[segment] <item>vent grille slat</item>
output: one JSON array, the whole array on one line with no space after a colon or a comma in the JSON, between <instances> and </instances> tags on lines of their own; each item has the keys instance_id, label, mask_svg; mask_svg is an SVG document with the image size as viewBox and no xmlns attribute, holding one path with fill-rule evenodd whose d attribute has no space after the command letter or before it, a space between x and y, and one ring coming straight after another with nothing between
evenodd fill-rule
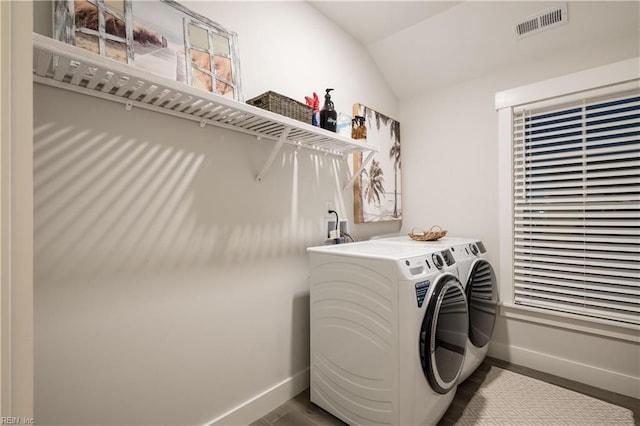
<instances>
[{"instance_id":1,"label":"vent grille slat","mask_svg":"<svg viewBox=\"0 0 640 426\"><path fill-rule=\"evenodd\" d=\"M521 38L553 28L568 23L567 4L563 3L561 6L548 10L526 18L522 21L516 24L515 28L517 38Z\"/></svg>"}]
</instances>

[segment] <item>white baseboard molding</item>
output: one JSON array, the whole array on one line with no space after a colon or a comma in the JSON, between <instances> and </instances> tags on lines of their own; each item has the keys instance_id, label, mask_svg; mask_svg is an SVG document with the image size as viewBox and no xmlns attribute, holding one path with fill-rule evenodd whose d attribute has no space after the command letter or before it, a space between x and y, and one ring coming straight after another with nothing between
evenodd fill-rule
<instances>
[{"instance_id":1,"label":"white baseboard molding","mask_svg":"<svg viewBox=\"0 0 640 426\"><path fill-rule=\"evenodd\" d=\"M208 426L217 425L248 425L284 403L306 389L309 385L309 368L306 369L282 381L207 423Z\"/></svg>"},{"instance_id":2,"label":"white baseboard molding","mask_svg":"<svg viewBox=\"0 0 640 426\"><path fill-rule=\"evenodd\" d=\"M488 355L511 363L568 379L613 392L640 399L640 378L634 376L622 374L618 372L607 370L594 366L585 364L524 348L507 345L499 342L491 342Z\"/></svg>"}]
</instances>

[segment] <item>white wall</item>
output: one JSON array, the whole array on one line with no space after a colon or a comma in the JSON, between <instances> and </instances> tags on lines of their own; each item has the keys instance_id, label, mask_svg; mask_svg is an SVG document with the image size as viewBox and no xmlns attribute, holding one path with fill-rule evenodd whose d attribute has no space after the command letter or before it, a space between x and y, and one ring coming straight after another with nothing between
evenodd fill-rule
<instances>
[{"instance_id":1,"label":"white wall","mask_svg":"<svg viewBox=\"0 0 640 426\"><path fill-rule=\"evenodd\" d=\"M253 138L139 110L127 112L122 106L35 84L34 93L35 265L35 413L38 424L198 424L220 418L226 423L248 423L306 386L308 361L308 295L306 246L321 243L324 199L334 200L342 215L352 216L352 195L341 190L345 165L323 156L285 149L261 184L253 181L273 145ZM454 235L478 236L484 240L498 268L498 179L497 117L492 100L497 91L637 55L638 36L575 49L402 101L399 107L365 51L304 2L194 2L185 5L239 33L245 99L270 89L298 99L334 86L337 110L350 110L352 102L361 102L401 121L403 136L403 228L439 223ZM576 374L584 364L590 372L605 371L607 377L636 375L637 346L624 340L533 323L514 314L499 321L491 354L561 375ZM352 225L353 234L359 238L398 231L398 224ZM50 3L35 2L34 26L38 32L50 33Z\"/></svg>"},{"instance_id":2,"label":"white wall","mask_svg":"<svg viewBox=\"0 0 640 426\"><path fill-rule=\"evenodd\" d=\"M498 116L493 102L496 92L636 56L640 53L640 36L637 25L628 37L585 45L535 59L520 66L508 68L442 89L421 94L400 102L400 120L403 126L403 157L404 187L404 229L438 223L453 236L473 236L483 239L489 251L489 259L496 268L501 268L500 259L509 259L509 253L499 253L499 229L510 224L499 222L499 189ZM640 398L640 346L633 330L619 330L618 336L610 329L571 324L569 320L548 320L545 324L531 322L535 315L502 311L490 349L490 355L554 374ZM565 330L566 326L583 331Z\"/></svg>"},{"instance_id":3,"label":"white wall","mask_svg":"<svg viewBox=\"0 0 640 426\"><path fill-rule=\"evenodd\" d=\"M35 414L38 424L202 424L217 419L223 424L248 423L279 405L308 385L308 292L306 247L324 242L324 200L333 200L343 217L353 217L350 191L341 191L346 178L344 162L303 150L284 149L261 184L254 180L274 144L255 138L141 110L126 111L121 105L35 84L34 88L35 280ZM271 89L297 99L331 86L337 109L349 111L353 102L362 102L393 117L397 116L396 101L364 49L304 2L198 2L185 5L238 33L245 99ZM361 238L399 230L399 223L352 226L353 235ZM50 3L35 3L34 22L38 32L49 33Z\"/></svg>"}]
</instances>

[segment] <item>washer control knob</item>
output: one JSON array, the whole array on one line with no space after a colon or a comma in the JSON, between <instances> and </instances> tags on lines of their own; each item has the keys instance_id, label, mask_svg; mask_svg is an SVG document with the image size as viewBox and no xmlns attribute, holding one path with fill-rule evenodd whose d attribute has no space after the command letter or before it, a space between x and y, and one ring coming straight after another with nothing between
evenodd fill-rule
<instances>
[{"instance_id":1,"label":"washer control knob","mask_svg":"<svg viewBox=\"0 0 640 426\"><path fill-rule=\"evenodd\" d=\"M477 245L473 243L472 242L469 246L470 249L472 254L475 256L477 256L479 251Z\"/></svg>"},{"instance_id":2,"label":"washer control knob","mask_svg":"<svg viewBox=\"0 0 640 426\"><path fill-rule=\"evenodd\" d=\"M437 269L441 270L444 265L444 262L442 257L439 253L435 253L433 254L432 255L432 259L434 264L437 268Z\"/></svg>"}]
</instances>

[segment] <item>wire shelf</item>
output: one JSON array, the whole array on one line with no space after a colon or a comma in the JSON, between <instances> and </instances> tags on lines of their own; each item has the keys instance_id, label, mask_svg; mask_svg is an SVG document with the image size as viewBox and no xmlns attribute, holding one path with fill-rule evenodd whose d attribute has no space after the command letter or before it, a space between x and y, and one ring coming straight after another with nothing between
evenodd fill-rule
<instances>
[{"instance_id":1,"label":"wire shelf","mask_svg":"<svg viewBox=\"0 0 640 426\"><path fill-rule=\"evenodd\" d=\"M33 37L33 78L35 82L125 104L127 109L138 107L199 122L201 127L212 125L279 142L274 148L273 158L284 143L345 158L350 154L362 152L376 153L378 148L290 118L170 80L147 71L103 57L34 32ZM260 182L270 165L269 161L257 177Z\"/></svg>"}]
</instances>

